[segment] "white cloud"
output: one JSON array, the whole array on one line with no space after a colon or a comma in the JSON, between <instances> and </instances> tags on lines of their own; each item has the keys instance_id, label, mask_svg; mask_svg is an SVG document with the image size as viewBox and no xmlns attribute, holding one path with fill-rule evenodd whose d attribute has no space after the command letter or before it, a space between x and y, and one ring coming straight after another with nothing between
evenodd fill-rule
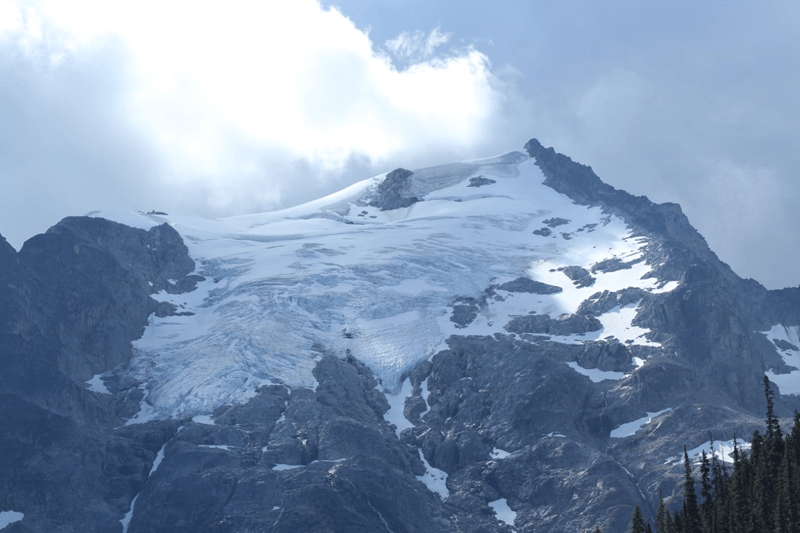
<instances>
[{"instance_id":1,"label":"white cloud","mask_svg":"<svg viewBox=\"0 0 800 533\"><path fill-rule=\"evenodd\" d=\"M22 27L22 13L18 6L10 0L0 0L0 37L4 34L6 34L20 31Z\"/></svg>"},{"instance_id":2,"label":"white cloud","mask_svg":"<svg viewBox=\"0 0 800 533\"><path fill-rule=\"evenodd\" d=\"M420 59L427 59L433 57L438 47L447 43L453 34L442 33L439 28L435 28L427 36L422 32L418 30L413 33L404 32L393 39L386 41L385 45L390 52L394 55L401 58Z\"/></svg>"},{"instance_id":3,"label":"white cloud","mask_svg":"<svg viewBox=\"0 0 800 533\"><path fill-rule=\"evenodd\" d=\"M325 10L314 0L275 2L244 1L227 4L181 1L108 2L104 0L51 1L16 3L0 0L0 13L20 14L0 30L28 54L28 61L39 61L29 50L39 47L46 51L51 75L58 76L102 49L113 49L118 62L117 111L120 127L133 129L152 143L152 159L160 162L155 172L163 187L163 203L206 215L230 214L268 208L303 197L326 180L354 181L366 175L343 176L349 169L377 169L402 154L442 152L468 154L491 138L491 127L503 105L503 93L486 56L472 47L437 57L436 50L450 38L437 28L428 35L408 34L397 42L397 53L415 56L407 67L399 70L386 53L375 48L369 37L336 9Z\"/></svg>"}]
</instances>

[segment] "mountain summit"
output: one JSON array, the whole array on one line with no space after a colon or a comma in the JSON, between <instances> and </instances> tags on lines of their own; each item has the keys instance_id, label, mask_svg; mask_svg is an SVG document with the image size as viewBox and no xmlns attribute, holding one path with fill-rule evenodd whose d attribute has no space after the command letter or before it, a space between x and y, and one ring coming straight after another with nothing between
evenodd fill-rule
<instances>
[{"instance_id":1,"label":"mountain summit","mask_svg":"<svg viewBox=\"0 0 800 533\"><path fill-rule=\"evenodd\" d=\"M762 425L764 373L773 381L778 415L787 416L800 402L800 288L771 291L738 276L713 253L676 204L657 204L604 184L592 171L532 139L521 152L415 170L397 169L313 202L277 212L213 220L149 213L103 212L67 219L25 243L19 254L0 240L0 413L0 523L9 531L288 531L540 531L623 531L636 505L652 516L661 493L679 502L684 444L696 455L714 438L718 455Z\"/></svg>"}]
</instances>

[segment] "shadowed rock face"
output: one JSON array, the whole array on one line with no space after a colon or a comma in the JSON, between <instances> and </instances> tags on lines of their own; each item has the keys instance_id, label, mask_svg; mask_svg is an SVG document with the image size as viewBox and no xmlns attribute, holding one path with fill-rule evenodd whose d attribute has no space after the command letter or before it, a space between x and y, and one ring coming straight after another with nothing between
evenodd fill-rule
<instances>
[{"instance_id":1,"label":"shadowed rock face","mask_svg":"<svg viewBox=\"0 0 800 533\"><path fill-rule=\"evenodd\" d=\"M532 140L525 147L545 175L545 183L575 201L623 217L634 235L648 238L642 257L564 268L566 285L593 286L593 274L623 271L644 260L659 279L677 281L677 289L662 293L630 288L614 292L599 289L571 315L518 314L506 320L505 332L489 336L450 336L445 348L417 366L407 377L411 393L397 405L410 426L399 432L385 419L391 408L371 370L350 354L322 355L315 359L316 388L289 388L279 383L261 386L247 403L221 406L207 419L164 420L124 426L139 409L144 393L120 371L131 358L131 342L140 337L151 315L170 316L178 311L151 298L155 292L190 293L200 279L180 235L167 224L146 231L95 218L67 218L43 235L32 238L18 253L0 237L0 508L26 513L24 519L6 528L10 532L118 532L135 499L128 532L326 531L343 532L509 532L513 529L499 520L489 504L503 499L516 513L516 532L624 531L636 504L652 515L661 489L666 497L679 496L684 467L676 459L685 443L690 449L706 441L710 430L718 442L762 428L764 369L785 366L774 348L792 348L758 334L775 324L800 325L800 289L768 291L751 280L741 280L712 253L675 204L658 205L607 186L588 168ZM477 289L475 297L454 296L450 321L465 328L491 302L516 295L563 295L566 290L523 277ZM598 337L602 325L595 316L636 308L634 326L648 329L649 345ZM371 204L384 210L407 207L420 199L408 196L409 170L389 172ZM776 397L776 408L783 417L799 406L796 397ZM106 371L108 393L88 390L86 380ZM445 499L420 480L447 475ZM642 428L620 439L612 431L640 419ZM570 222L554 216L543 223L554 229ZM580 343L556 342L564 335L582 335ZM648 425L648 414L669 409ZM544 240L528 233L533 244Z\"/></svg>"},{"instance_id":2,"label":"shadowed rock face","mask_svg":"<svg viewBox=\"0 0 800 533\"><path fill-rule=\"evenodd\" d=\"M408 195L409 183L409 179L413 172L409 170L399 168L388 173L384 180L380 183L377 189L377 197L372 201L371 205L379 208L384 211L407 207L419 201L416 197Z\"/></svg>"},{"instance_id":3,"label":"shadowed rock face","mask_svg":"<svg viewBox=\"0 0 800 533\"><path fill-rule=\"evenodd\" d=\"M512 292L520 292L545 295L546 294L556 294L562 292L563 288L536 281L526 277L521 277L497 286L496 289Z\"/></svg>"},{"instance_id":4,"label":"shadowed rock face","mask_svg":"<svg viewBox=\"0 0 800 533\"><path fill-rule=\"evenodd\" d=\"M473 187L478 188L483 186L490 185L496 183L496 181L482 176L471 178L468 187Z\"/></svg>"},{"instance_id":5,"label":"shadowed rock face","mask_svg":"<svg viewBox=\"0 0 800 533\"><path fill-rule=\"evenodd\" d=\"M132 341L139 337L157 303L148 296L164 287L169 279L184 279L195 267L180 236L167 224L145 232L101 219L69 217L46 233L30 239L19 253L0 242L0 369L0 418L4 421L0 436L0 508L25 511L27 522L8 527L12 531L113 531L119 528L118 515L145 482L146 472L161 444L175 432L177 421L156 422L146 427L114 430L123 423L118 414L128 402L138 403L135 394L103 395L88 391L83 381L130 359Z\"/></svg>"}]
</instances>

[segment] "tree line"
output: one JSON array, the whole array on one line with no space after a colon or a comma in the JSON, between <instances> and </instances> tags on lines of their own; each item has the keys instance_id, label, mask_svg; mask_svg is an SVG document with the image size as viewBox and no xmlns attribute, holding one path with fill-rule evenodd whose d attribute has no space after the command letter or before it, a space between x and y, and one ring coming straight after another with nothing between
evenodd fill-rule
<instances>
[{"instance_id":1,"label":"tree line","mask_svg":"<svg viewBox=\"0 0 800 533\"><path fill-rule=\"evenodd\" d=\"M764 385L767 407L765 434L754 431L749 454L739 448L735 436L732 468L720 461L713 451L713 438L711 442L711 458L703 450L699 466L699 484L694 478L691 458L684 447L685 476L683 485L684 495L681 507L673 512L666 507L662 496L656 515L655 532L660 533L800 533L800 413L795 411L792 431L784 434L774 413L774 394L765 375ZM653 533L653 527L645 519L638 505L632 516L630 533ZM700 488L699 497L695 486Z\"/></svg>"}]
</instances>

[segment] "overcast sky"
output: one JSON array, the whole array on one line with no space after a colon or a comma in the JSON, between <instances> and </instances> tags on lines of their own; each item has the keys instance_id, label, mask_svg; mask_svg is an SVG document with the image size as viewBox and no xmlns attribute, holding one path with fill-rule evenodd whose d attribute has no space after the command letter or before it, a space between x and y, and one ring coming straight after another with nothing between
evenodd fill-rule
<instances>
[{"instance_id":1,"label":"overcast sky","mask_svg":"<svg viewBox=\"0 0 800 533\"><path fill-rule=\"evenodd\" d=\"M0 0L0 231L16 247L64 217L101 209L161 210L189 215L221 216L276 209L309 200L398 166L412 168L518 150L531 136L589 166L607 183L658 202L677 201L719 256L744 277L752 277L771 288L800 285L800 186L796 179L800 165L800 11L799 2L567 1L322 0L210 2L71 0L21 2Z\"/></svg>"}]
</instances>

